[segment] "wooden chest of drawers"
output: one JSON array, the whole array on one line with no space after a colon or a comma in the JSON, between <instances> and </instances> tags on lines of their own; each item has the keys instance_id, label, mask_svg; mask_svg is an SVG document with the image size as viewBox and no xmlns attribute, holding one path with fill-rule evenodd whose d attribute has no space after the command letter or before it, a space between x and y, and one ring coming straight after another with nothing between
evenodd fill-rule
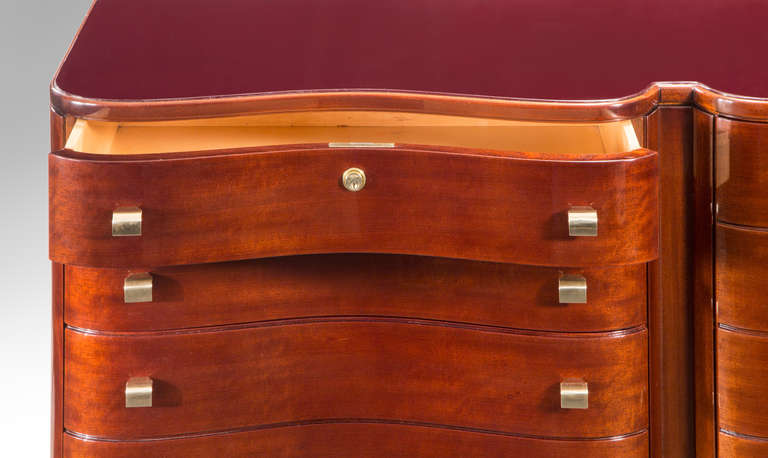
<instances>
[{"instance_id":1,"label":"wooden chest of drawers","mask_svg":"<svg viewBox=\"0 0 768 458\"><path fill-rule=\"evenodd\" d=\"M291 430L281 447L312 450L303 434L335 425L344 433L363 437L397 425L417 441L431 429L442 429L442 441L476 441L491 434L497 443L478 446L519 453L533 446L540 453L647 455L648 405L647 262L657 257L657 157L649 150L569 158L555 154L523 155L406 146L389 148L344 145L183 155L100 157L67 150L51 155L51 257L63 266L63 396L64 455L156 453L171 444L211 451L227 436L248 436L238 454L280 454L266 430ZM353 193L338 180L351 164L366 173L365 187ZM627 220L639 222L635 230L625 230ZM579 231L597 229L597 235L580 236ZM473 182L471 194L460 183Z\"/></svg>"},{"instance_id":2,"label":"wooden chest of drawers","mask_svg":"<svg viewBox=\"0 0 768 458\"><path fill-rule=\"evenodd\" d=\"M768 173L759 157L768 141L768 100L727 95L698 83L649 83L662 79L697 79L744 95L768 95L765 79L732 79L762 35L738 26L744 15L703 2L702 21L733 21L738 32L708 43L731 50L730 66L699 66L709 54L678 39L691 24L677 20L645 35L607 40L589 31L603 30L606 16L628 14L637 28L660 19L656 8L599 1L601 14L586 18L579 7L562 2L555 14L521 2L331 1L324 3L231 0L225 7L209 2L96 0L51 87L50 257L53 262L53 457L365 456L698 457L768 456L768 319L761 293L768 255ZM536 45L510 46L541 35L536 23L558 26ZM562 78L570 61L585 69ZM530 18L511 28L510 17Z\"/></svg>"}]
</instances>

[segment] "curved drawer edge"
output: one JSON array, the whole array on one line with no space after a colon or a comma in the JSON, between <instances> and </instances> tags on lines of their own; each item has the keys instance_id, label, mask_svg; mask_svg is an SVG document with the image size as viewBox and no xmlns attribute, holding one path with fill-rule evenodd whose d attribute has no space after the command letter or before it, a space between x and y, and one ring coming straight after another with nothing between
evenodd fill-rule
<instances>
[{"instance_id":1,"label":"curved drawer edge","mask_svg":"<svg viewBox=\"0 0 768 458\"><path fill-rule=\"evenodd\" d=\"M297 456L372 457L411 456L415 457L516 456L544 457L563 456L590 458L611 458L617 456L632 458L648 457L649 448L648 433L644 430L629 435L593 440L569 439L565 440L518 436L493 432L432 425L359 421L361 422L331 422L285 425L280 427L217 433L147 441L104 441L69 432L64 432L64 457L78 457L82 456L123 458L153 456L201 458L212 456L242 457L259 456Z\"/></svg>"},{"instance_id":2,"label":"curved drawer edge","mask_svg":"<svg viewBox=\"0 0 768 458\"><path fill-rule=\"evenodd\" d=\"M720 430L718 440L718 456L725 458L752 457L757 457L768 456L768 438L750 436L739 434L725 430Z\"/></svg>"},{"instance_id":3,"label":"curved drawer edge","mask_svg":"<svg viewBox=\"0 0 768 458\"><path fill-rule=\"evenodd\" d=\"M768 331L768 304L765 300L765 278L768 278L768 229L746 227L720 222L716 224L715 293L717 301L717 319L719 323L744 330Z\"/></svg>"},{"instance_id":4,"label":"curved drawer edge","mask_svg":"<svg viewBox=\"0 0 768 458\"><path fill-rule=\"evenodd\" d=\"M768 333L738 329L720 325L717 330L717 395L719 427L724 430L755 437L768 437L768 417L764 414L768 408L768 389L764 381L768 378Z\"/></svg>"}]
</instances>

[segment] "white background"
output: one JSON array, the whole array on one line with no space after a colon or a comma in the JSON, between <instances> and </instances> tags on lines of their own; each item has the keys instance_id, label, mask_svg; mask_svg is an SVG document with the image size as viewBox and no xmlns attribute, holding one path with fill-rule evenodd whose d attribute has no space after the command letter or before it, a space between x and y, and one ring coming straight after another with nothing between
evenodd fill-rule
<instances>
[{"instance_id":1,"label":"white background","mask_svg":"<svg viewBox=\"0 0 768 458\"><path fill-rule=\"evenodd\" d=\"M49 83L88 9L91 0L0 0L0 442L0 457L46 457L50 455L51 355L51 333L50 264L48 260L47 187L47 154L49 150Z\"/></svg>"}]
</instances>

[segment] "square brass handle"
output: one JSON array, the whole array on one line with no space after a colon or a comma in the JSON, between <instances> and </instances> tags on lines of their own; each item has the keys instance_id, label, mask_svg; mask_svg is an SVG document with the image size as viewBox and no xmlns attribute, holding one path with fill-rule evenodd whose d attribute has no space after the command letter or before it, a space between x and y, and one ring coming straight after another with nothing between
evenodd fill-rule
<instances>
[{"instance_id":1,"label":"square brass handle","mask_svg":"<svg viewBox=\"0 0 768 458\"><path fill-rule=\"evenodd\" d=\"M145 272L128 275L124 280L124 303L133 303L152 302L153 298L152 292L153 286L153 278L151 274Z\"/></svg>"},{"instance_id":2,"label":"square brass handle","mask_svg":"<svg viewBox=\"0 0 768 458\"><path fill-rule=\"evenodd\" d=\"M112 216L112 236L142 236L142 209L137 207L121 207L114 210Z\"/></svg>"},{"instance_id":3,"label":"square brass handle","mask_svg":"<svg viewBox=\"0 0 768 458\"><path fill-rule=\"evenodd\" d=\"M568 222L569 236L574 237L586 236L593 237L598 236L598 218L596 210L588 206L576 206L568 210Z\"/></svg>"},{"instance_id":4,"label":"square brass handle","mask_svg":"<svg viewBox=\"0 0 768 458\"><path fill-rule=\"evenodd\" d=\"M131 408L152 407L153 385L153 380L149 377L144 376L142 377L132 377L126 382L125 389L125 408Z\"/></svg>"},{"instance_id":5,"label":"square brass handle","mask_svg":"<svg viewBox=\"0 0 768 458\"><path fill-rule=\"evenodd\" d=\"M588 409L588 384L584 381L580 379L568 379L560 383L561 408L566 409Z\"/></svg>"},{"instance_id":6,"label":"square brass handle","mask_svg":"<svg viewBox=\"0 0 768 458\"><path fill-rule=\"evenodd\" d=\"M564 275L559 278L558 285L558 289L559 303L569 304L582 303L587 303L587 282L585 277L580 275Z\"/></svg>"}]
</instances>

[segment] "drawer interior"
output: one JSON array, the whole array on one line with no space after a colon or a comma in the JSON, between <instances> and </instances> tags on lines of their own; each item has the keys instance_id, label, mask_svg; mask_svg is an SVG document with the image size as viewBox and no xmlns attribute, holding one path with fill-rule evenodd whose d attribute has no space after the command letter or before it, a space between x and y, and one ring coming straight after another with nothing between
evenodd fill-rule
<instances>
[{"instance_id":1,"label":"drawer interior","mask_svg":"<svg viewBox=\"0 0 768 458\"><path fill-rule=\"evenodd\" d=\"M146 154L311 143L395 143L474 148L501 151L522 151L536 153L571 154L605 154L625 152L639 148L642 126L640 120L626 120L596 123L576 122L535 122L411 113L364 111L308 112L278 113L235 117L172 121L136 122L108 122L77 119L66 143L66 148L75 151L96 154Z\"/></svg>"}]
</instances>

